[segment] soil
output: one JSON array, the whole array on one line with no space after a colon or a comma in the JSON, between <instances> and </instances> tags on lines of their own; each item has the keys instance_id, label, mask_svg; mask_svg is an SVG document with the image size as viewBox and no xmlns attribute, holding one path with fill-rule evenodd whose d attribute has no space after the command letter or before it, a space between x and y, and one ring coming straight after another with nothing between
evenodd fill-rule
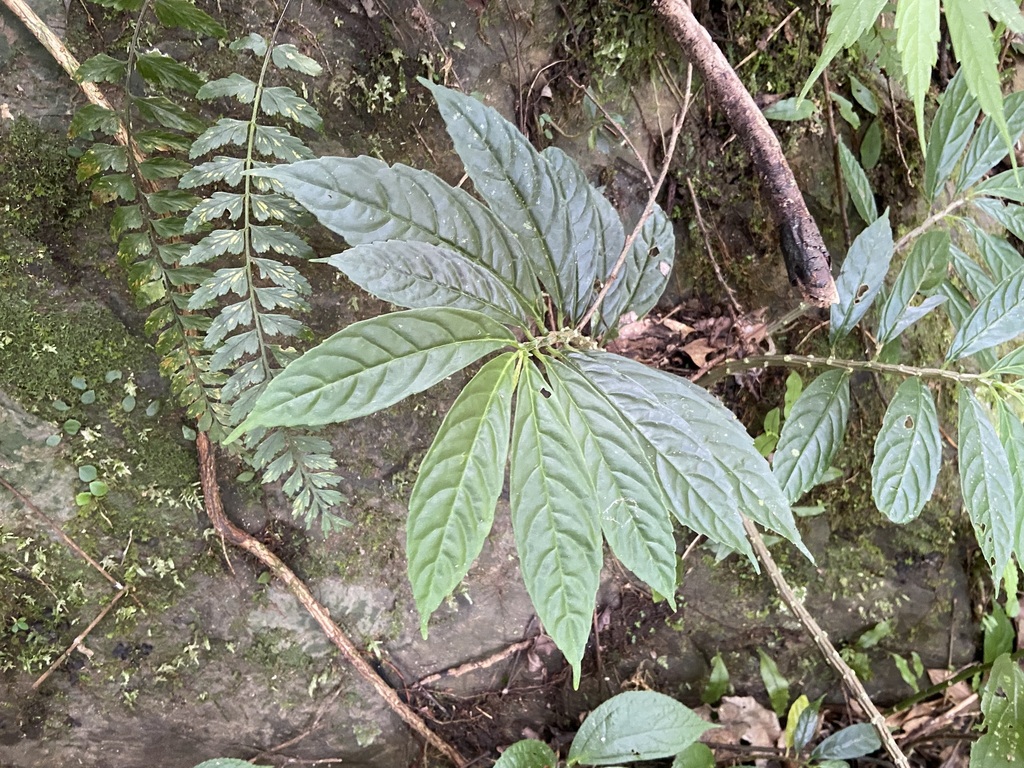
<instances>
[{"instance_id":1,"label":"soil","mask_svg":"<svg viewBox=\"0 0 1024 768\"><path fill-rule=\"evenodd\" d=\"M28 217L33 205L61 194L60 208L0 232L0 476L23 496L0 489L0 768L67 766L187 768L217 756L252 759L260 764L431 765L439 763L341 661L307 614L257 563L223 548L211 533L197 496L195 453L181 427L189 425L158 374L155 355L107 233L110 210L90 204L66 154L69 117L83 101L75 86L5 11L0 30L0 145L30 135L32 151L0 168L4 211ZM675 612L608 558L582 684L574 691L562 657L543 637L489 665L420 686L418 680L495 654L537 634L536 620L518 574L505 500L500 502L495 529L465 583L421 636L403 564L405 504L418 463L463 379L456 377L422 396L331 431L352 527L327 535L298 527L280 490L236 482L242 468L222 458L221 479L229 516L266 543L298 573L405 700L463 753L489 765L503 747L526 736L566 747L585 712L621 689L652 688L699 707L716 654L728 667L732 691L768 703L757 650L769 653L791 688L841 710L841 688L793 617L782 609L767 580L734 557L720 563L704 545L688 550ZM324 134L305 136L317 154L368 155L432 170L455 184L462 171L417 76L432 71L513 117L540 145L552 141L578 159L627 215L647 196L637 155L587 116L571 78L596 89L648 165L660 162L662 128L670 124L685 66L663 40L637 37L649 20L631 25L625 57L646 63L619 72L608 25L624 22L601 0L568 23L561 3L327 1L292 6L282 35L326 66L308 96L326 120ZM827 513L800 521L814 564L781 542L773 551L833 641L861 663L870 693L883 705L910 694L890 656L916 651L930 669L965 664L980 654L966 531L953 481L948 478L919 521L905 530L884 522L871 504L868 468L881 401L872 380L856 382L856 409L836 481L814 492ZM764 343L747 331L796 305L752 171L721 117L697 94L664 205L674 218L679 246L675 272L656 316L708 325L707 344ZM828 139L814 125L779 129L833 253L844 251ZM98 6L37 0L32 6L82 54L123 49L128 24ZM386 307L338 281L326 265L302 267L314 286L309 324L319 338ZM782 378L768 374L729 382L718 390L756 434L767 410L781 403ZM729 57L739 59L788 12L769 2L757 20L730 5L706 12L711 28L731 32ZM57 525L133 589L37 687L34 683L112 599L111 586L55 535ZM150 29L151 43L218 77L230 71L234 61L221 49ZM201 4L238 34L272 28L274 10L259 2L242 9ZM748 321L742 332L710 263L686 184L693 182L716 259ZM772 72L770 58L794 40L773 40L752 66L750 87L792 86L792 72ZM82 465L99 465L113 489L103 505L76 507ZM695 373L709 356L662 349L673 371ZM815 316L773 341L781 347L822 336ZM32 163L52 189L28 196L16 162ZM340 246L329 232L310 233L321 256ZM889 631L877 645L861 646L858 639L883 623ZM81 376L99 393L89 405L71 379ZM119 406L130 382L138 408L127 414ZM70 415L87 431L71 435L63 425ZM785 35L811 35L802 21Z\"/></svg>"}]
</instances>

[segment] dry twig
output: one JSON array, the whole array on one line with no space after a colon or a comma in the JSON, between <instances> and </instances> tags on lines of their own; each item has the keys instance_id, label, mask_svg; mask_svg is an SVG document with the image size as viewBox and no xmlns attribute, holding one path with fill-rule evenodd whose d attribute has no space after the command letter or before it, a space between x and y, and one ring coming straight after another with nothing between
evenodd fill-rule
<instances>
[{"instance_id":1,"label":"dry twig","mask_svg":"<svg viewBox=\"0 0 1024 768\"><path fill-rule=\"evenodd\" d=\"M488 668L518 653L531 647L536 639L532 637L527 639L514 643L487 657L434 673L423 678L416 683L416 687L421 687L433 684L444 678L459 677L472 672Z\"/></svg>"}]
</instances>

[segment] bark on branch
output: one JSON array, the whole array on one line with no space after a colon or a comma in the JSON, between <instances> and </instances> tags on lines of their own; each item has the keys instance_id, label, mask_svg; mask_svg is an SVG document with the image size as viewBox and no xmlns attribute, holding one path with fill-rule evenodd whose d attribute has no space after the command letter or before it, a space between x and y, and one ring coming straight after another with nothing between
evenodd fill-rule
<instances>
[{"instance_id":1,"label":"bark on branch","mask_svg":"<svg viewBox=\"0 0 1024 768\"><path fill-rule=\"evenodd\" d=\"M805 301L825 308L839 300L831 273L830 257L815 221L809 212L776 136L720 49L693 15L686 0L656 0L655 9L663 17L687 58L698 68L713 99L725 114L737 136L750 156L764 187L779 232L780 244L791 283L799 288Z\"/></svg>"}]
</instances>

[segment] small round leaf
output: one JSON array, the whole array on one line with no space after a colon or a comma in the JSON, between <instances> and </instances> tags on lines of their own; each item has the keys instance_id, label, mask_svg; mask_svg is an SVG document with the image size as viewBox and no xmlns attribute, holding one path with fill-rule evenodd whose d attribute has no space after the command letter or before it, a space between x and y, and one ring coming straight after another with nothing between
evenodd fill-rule
<instances>
[{"instance_id":1,"label":"small round leaf","mask_svg":"<svg viewBox=\"0 0 1024 768\"><path fill-rule=\"evenodd\" d=\"M102 480L95 480L89 483L90 494L97 498L101 498L107 495L109 489L106 483Z\"/></svg>"},{"instance_id":2,"label":"small round leaf","mask_svg":"<svg viewBox=\"0 0 1024 768\"><path fill-rule=\"evenodd\" d=\"M77 419L69 419L64 422L63 427L65 432L71 435L77 434L82 425Z\"/></svg>"},{"instance_id":3,"label":"small round leaf","mask_svg":"<svg viewBox=\"0 0 1024 768\"><path fill-rule=\"evenodd\" d=\"M129 395L122 399L121 403L121 407L124 412L129 413L133 411L136 405L136 401L134 397Z\"/></svg>"},{"instance_id":4,"label":"small round leaf","mask_svg":"<svg viewBox=\"0 0 1024 768\"><path fill-rule=\"evenodd\" d=\"M96 467L92 465L84 465L79 468L78 472L80 480L83 482L89 483L97 478L98 474Z\"/></svg>"},{"instance_id":5,"label":"small round leaf","mask_svg":"<svg viewBox=\"0 0 1024 768\"><path fill-rule=\"evenodd\" d=\"M93 501L93 496L90 492L86 491L77 494L75 499L76 505L81 507L89 504Z\"/></svg>"},{"instance_id":6,"label":"small round leaf","mask_svg":"<svg viewBox=\"0 0 1024 768\"><path fill-rule=\"evenodd\" d=\"M45 444L49 447L54 447L60 443L61 439L61 435L56 434L46 437Z\"/></svg>"},{"instance_id":7,"label":"small round leaf","mask_svg":"<svg viewBox=\"0 0 1024 768\"><path fill-rule=\"evenodd\" d=\"M190 441L195 441L197 436L196 431L190 427L186 425L182 425L182 434L185 440Z\"/></svg>"},{"instance_id":8,"label":"small round leaf","mask_svg":"<svg viewBox=\"0 0 1024 768\"><path fill-rule=\"evenodd\" d=\"M58 399L54 400L52 404L55 410L59 412L65 412L70 410L70 406L62 400Z\"/></svg>"},{"instance_id":9,"label":"small round leaf","mask_svg":"<svg viewBox=\"0 0 1024 768\"><path fill-rule=\"evenodd\" d=\"M159 413L160 409L160 400L155 400L150 402L145 411L147 417L154 417Z\"/></svg>"},{"instance_id":10,"label":"small round leaf","mask_svg":"<svg viewBox=\"0 0 1024 768\"><path fill-rule=\"evenodd\" d=\"M106 372L104 379L105 378L106 383L111 383L122 378L122 372L119 370L110 370Z\"/></svg>"},{"instance_id":11,"label":"small round leaf","mask_svg":"<svg viewBox=\"0 0 1024 768\"><path fill-rule=\"evenodd\" d=\"M80 376L76 376L72 378L71 384L74 388L82 391L86 390L88 386L85 378Z\"/></svg>"},{"instance_id":12,"label":"small round leaf","mask_svg":"<svg viewBox=\"0 0 1024 768\"><path fill-rule=\"evenodd\" d=\"M85 405L89 405L95 402L96 396L95 391L90 389L86 391L81 395L80 399L81 403Z\"/></svg>"}]
</instances>

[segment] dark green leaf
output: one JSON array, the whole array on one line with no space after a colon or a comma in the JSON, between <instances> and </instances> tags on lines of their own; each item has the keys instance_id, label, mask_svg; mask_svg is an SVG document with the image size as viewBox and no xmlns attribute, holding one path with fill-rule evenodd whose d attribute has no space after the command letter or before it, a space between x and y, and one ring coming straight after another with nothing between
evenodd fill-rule
<instances>
[{"instance_id":1,"label":"dark green leaf","mask_svg":"<svg viewBox=\"0 0 1024 768\"><path fill-rule=\"evenodd\" d=\"M1004 238L985 231L971 220L965 219L964 224L977 246L978 252L988 270L995 278L997 282L1005 280L1024 266L1024 260L1019 252Z\"/></svg>"},{"instance_id":2,"label":"dark green leaf","mask_svg":"<svg viewBox=\"0 0 1024 768\"><path fill-rule=\"evenodd\" d=\"M860 152L861 164L866 171L874 170L881 156L882 144L881 121L876 119L871 122L866 130L860 146Z\"/></svg>"},{"instance_id":3,"label":"dark green leaf","mask_svg":"<svg viewBox=\"0 0 1024 768\"><path fill-rule=\"evenodd\" d=\"M128 162L126 149L122 146L98 143L93 145L80 157L77 173L78 180L82 181L106 170L112 170L119 173L124 173L127 169Z\"/></svg>"},{"instance_id":4,"label":"dark green leaf","mask_svg":"<svg viewBox=\"0 0 1024 768\"><path fill-rule=\"evenodd\" d=\"M547 745L539 741L530 739L516 742L506 749L492 768L556 768L557 762L557 757Z\"/></svg>"},{"instance_id":5,"label":"dark green leaf","mask_svg":"<svg viewBox=\"0 0 1024 768\"><path fill-rule=\"evenodd\" d=\"M428 388L488 353L516 344L516 339L503 327L483 314L460 309L430 309L399 312L355 323L303 355L270 383L245 423L233 433L233 437L260 426L311 426L348 420L374 412Z\"/></svg>"},{"instance_id":6,"label":"dark green leaf","mask_svg":"<svg viewBox=\"0 0 1024 768\"><path fill-rule=\"evenodd\" d=\"M519 382L512 445L510 481L510 502L513 528L524 581L542 625L573 668L573 684L578 688L582 658L590 630L602 562L602 552L596 493L590 473L579 471L588 464L581 445L571 431L562 406L547 389L543 376L531 361L524 366Z\"/></svg>"},{"instance_id":7,"label":"dark green leaf","mask_svg":"<svg viewBox=\"0 0 1024 768\"><path fill-rule=\"evenodd\" d=\"M1011 169L990 177L981 182L974 187L974 194L1000 198L1024 204L1024 172L1019 169Z\"/></svg>"},{"instance_id":8,"label":"dark green leaf","mask_svg":"<svg viewBox=\"0 0 1024 768\"><path fill-rule=\"evenodd\" d=\"M210 81L202 85L195 96L200 99L207 100L226 97L235 99L244 105L252 102L257 88L256 83L239 73L235 72L226 77Z\"/></svg>"},{"instance_id":9,"label":"dark green leaf","mask_svg":"<svg viewBox=\"0 0 1024 768\"><path fill-rule=\"evenodd\" d=\"M479 554L493 522L494 511L504 480L510 434L511 405L517 370L523 359L517 354L507 353L493 359L483 367L463 390L448 413L422 463L410 498L407 531L408 572L421 622L421 631L426 638L429 617L460 583Z\"/></svg>"},{"instance_id":10,"label":"dark green leaf","mask_svg":"<svg viewBox=\"0 0 1024 768\"><path fill-rule=\"evenodd\" d=\"M142 177L151 181L170 178L176 178L191 168L190 164L178 159L167 157L154 157L143 160L139 165L139 172Z\"/></svg>"},{"instance_id":11,"label":"dark green leaf","mask_svg":"<svg viewBox=\"0 0 1024 768\"><path fill-rule=\"evenodd\" d=\"M119 125L118 115L115 111L93 104L86 104L76 111L69 129L69 137L74 138L81 134L96 131L112 136L117 132Z\"/></svg>"},{"instance_id":12,"label":"dark green leaf","mask_svg":"<svg viewBox=\"0 0 1024 768\"><path fill-rule=\"evenodd\" d=\"M136 68L139 75L147 81L160 87L179 90L194 96L203 83L202 78L185 66L168 56L158 52L147 52L139 55L136 59Z\"/></svg>"},{"instance_id":13,"label":"dark green leaf","mask_svg":"<svg viewBox=\"0 0 1024 768\"><path fill-rule=\"evenodd\" d=\"M929 133L925 172L925 191L928 200L933 201L944 182L949 178L972 135L979 110L978 102L971 94L962 69L951 80L946 90L941 104L932 122Z\"/></svg>"},{"instance_id":14,"label":"dark green leaf","mask_svg":"<svg viewBox=\"0 0 1024 768\"><path fill-rule=\"evenodd\" d=\"M979 299L989 295L996 286L986 271L958 247L952 245L949 252L951 265L955 273L972 296Z\"/></svg>"},{"instance_id":15,"label":"dark green leaf","mask_svg":"<svg viewBox=\"0 0 1024 768\"><path fill-rule=\"evenodd\" d=\"M630 570L675 606L676 574L676 546L666 498L656 478L654 470L633 430L608 400L574 367L558 361L551 361L548 366L551 383L560 402L565 403L568 423L589 461L588 467L596 488L601 529L614 554Z\"/></svg>"},{"instance_id":16,"label":"dark green leaf","mask_svg":"<svg viewBox=\"0 0 1024 768\"><path fill-rule=\"evenodd\" d=\"M864 222L870 224L878 218L878 211L868 178L853 154L841 139L838 144L842 173L855 208Z\"/></svg>"},{"instance_id":17,"label":"dark green leaf","mask_svg":"<svg viewBox=\"0 0 1024 768\"><path fill-rule=\"evenodd\" d=\"M990 117L986 116L982 121L964 157L957 180L957 192L962 192L979 180L991 169L1007 156L1007 149L1005 141L996 122ZM1005 101L1006 121L1015 144L1024 132L1024 92L1017 92L1008 96Z\"/></svg>"},{"instance_id":18,"label":"dark green leaf","mask_svg":"<svg viewBox=\"0 0 1024 768\"><path fill-rule=\"evenodd\" d=\"M849 373L843 370L830 370L817 377L805 390L794 406L790 416L784 424L776 450L773 469L787 499L793 504L819 482L830 465L844 437L850 408Z\"/></svg>"},{"instance_id":19,"label":"dark green leaf","mask_svg":"<svg viewBox=\"0 0 1024 768\"><path fill-rule=\"evenodd\" d=\"M511 288L479 262L468 259L461 253L426 243L385 241L360 245L324 260L341 271L355 283L377 297L401 307L418 308L447 306L475 310L488 315L502 323L523 326L527 325L527 316Z\"/></svg>"},{"instance_id":20,"label":"dark green leaf","mask_svg":"<svg viewBox=\"0 0 1024 768\"><path fill-rule=\"evenodd\" d=\"M145 195L149 208L156 214L167 214L191 210L199 198L183 190L167 189Z\"/></svg>"},{"instance_id":21,"label":"dark green leaf","mask_svg":"<svg viewBox=\"0 0 1024 768\"><path fill-rule=\"evenodd\" d=\"M813 115L815 110L814 102L806 99L786 98L770 104L762 110L763 116L769 120L793 122L807 119Z\"/></svg>"},{"instance_id":22,"label":"dark green leaf","mask_svg":"<svg viewBox=\"0 0 1024 768\"><path fill-rule=\"evenodd\" d=\"M959 391L959 470L963 499L975 529L979 546L991 570L993 580L998 587L1014 546L1016 531L1014 487L1006 453L989 419L987 411L970 391L962 387Z\"/></svg>"},{"instance_id":23,"label":"dark green leaf","mask_svg":"<svg viewBox=\"0 0 1024 768\"><path fill-rule=\"evenodd\" d=\"M881 429L876 437L872 470L872 495L876 505L889 519L898 524L904 524L916 518L934 490L942 458L941 439L938 418L931 392L919 378L910 377L903 382L887 408Z\"/></svg>"},{"instance_id":24,"label":"dark green leaf","mask_svg":"<svg viewBox=\"0 0 1024 768\"><path fill-rule=\"evenodd\" d=\"M203 129L205 123L190 115L180 106L162 96L153 96L141 98L132 98L132 104L144 119L168 129L190 133L197 133Z\"/></svg>"},{"instance_id":25,"label":"dark green leaf","mask_svg":"<svg viewBox=\"0 0 1024 768\"><path fill-rule=\"evenodd\" d=\"M248 139L249 126L248 122L231 118L222 118L212 126L206 129L193 143L189 152L190 159L194 159L202 156L215 149L228 145L245 146Z\"/></svg>"},{"instance_id":26,"label":"dark green leaf","mask_svg":"<svg viewBox=\"0 0 1024 768\"><path fill-rule=\"evenodd\" d=\"M830 307L830 342L834 344L853 329L867 311L883 285L893 253L892 233L888 220L888 208L881 216L865 229L854 241L843 263L836 285L840 301Z\"/></svg>"},{"instance_id":27,"label":"dark green leaf","mask_svg":"<svg viewBox=\"0 0 1024 768\"><path fill-rule=\"evenodd\" d=\"M811 86L829 64L842 49L850 47L872 26L886 4L886 0L833 0L831 4L831 13L828 23L824 48L807 80L802 88L798 98L803 99L807 94Z\"/></svg>"},{"instance_id":28,"label":"dark green leaf","mask_svg":"<svg viewBox=\"0 0 1024 768\"><path fill-rule=\"evenodd\" d=\"M856 112L851 102L847 99L835 91L829 93L830 98L837 106L841 116L855 131L859 130L861 124L859 115Z\"/></svg>"},{"instance_id":29,"label":"dark green leaf","mask_svg":"<svg viewBox=\"0 0 1024 768\"><path fill-rule=\"evenodd\" d=\"M75 74L76 79L80 82L91 82L96 83L107 82L118 83L123 82L126 72L126 62L116 59L106 54L102 53L93 56L81 63Z\"/></svg>"},{"instance_id":30,"label":"dark green leaf","mask_svg":"<svg viewBox=\"0 0 1024 768\"><path fill-rule=\"evenodd\" d=\"M226 36L226 30L209 15L195 7L190 0L154 0L153 8L156 15L162 24L172 27L179 27L202 34L218 38Z\"/></svg>"},{"instance_id":31,"label":"dark green leaf","mask_svg":"<svg viewBox=\"0 0 1024 768\"><path fill-rule=\"evenodd\" d=\"M946 274L949 257L950 241L948 233L943 230L931 230L917 239L880 311L876 337L882 346L895 338L913 322L920 318L912 311L911 302L920 291L934 288Z\"/></svg>"},{"instance_id":32,"label":"dark green leaf","mask_svg":"<svg viewBox=\"0 0 1024 768\"><path fill-rule=\"evenodd\" d=\"M176 216L169 216L164 218L152 219L151 223L154 233L157 237L166 239L179 238L184 235L184 227L186 220L184 217ZM184 246L187 244L181 243L174 243L173 246ZM182 249L182 256L187 250L187 246ZM180 259L176 258L175 262Z\"/></svg>"},{"instance_id":33,"label":"dark green leaf","mask_svg":"<svg viewBox=\"0 0 1024 768\"><path fill-rule=\"evenodd\" d=\"M1014 541L1014 550L1019 562L1024 552L1024 425L1019 417L1013 412L1005 401L1001 399L996 401L999 414L999 435L1006 454L1013 484L1013 491L1016 529ZM1016 351L1024 353L1024 346Z\"/></svg>"},{"instance_id":34,"label":"dark green leaf","mask_svg":"<svg viewBox=\"0 0 1024 768\"><path fill-rule=\"evenodd\" d=\"M760 674L766 688L774 712L780 717L785 714L789 706L789 684L787 679L780 673L774 660L762 649L758 648Z\"/></svg>"},{"instance_id":35,"label":"dark green leaf","mask_svg":"<svg viewBox=\"0 0 1024 768\"><path fill-rule=\"evenodd\" d=\"M996 659L983 692L981 706L984 717L983 723L986 731L972 746L970 759L972 768L1010 768L1024 764L1024 670L1007 654Z\"/></svg>"},{"instance_id":36,"label":"dark green leaf","mask_svg":"<svg viewBox=\"0 0 1024 768\"><path fill-rule=\"evenodd\" d=\"M720 651L712 658L712 667L708 683L705 687L701 695L701 701L706 704L715 704L728 692L729 684L729 673L722 658Z\"/></svg>"},{"instance_id":37,"label":"dark green leaf","mask_svg":"<svg viewBox=\"0 0 1024 768\"><path fill-rule=\"evenodd\" d=\"M94 200L101 203L105 203L120 199L131 202L136 199L137 190L131 176L125 172L98 177L92 184L91 189Z\"/></svg>"},{"instance_id":38,"label":"dark green leaf","mask_svg":"<svg viewBox=\"0 0 1024 768\"><path fill-rule=\"evenodd\" d=\"M947 356L947 360L957 360L1010 340L1024 332L1024 270L1021 270L999 283L976 307L957 332Z\"/></svg>"},{"instance_id":39,"label":"dark green leaf","mask_svg":"<svg viewBox=\"0 0 1024 768\"><path fill-rule=\"evenodd\" d=\"M279 115L311 129L318 130L322 127L322 119L313 107L304 99L300 97L290 88L283 86L265 88L262 93L260 104L260 108L264 114L272 116Z\"/></svg>"},{"instance_id":40,"label":"dark green leaf","mask_svg":"<svg viewBox=\"0 0 1024 768\"><path fill-rule=\"evenodd\" d=\"M145 154L150 154L158 152L187 152L192 144L192 139L181 134L159 129L146 129L137 131L133 135L141 151Z\"/></svg>"},{"instance_id":41,"label":"dark green leaf","mask_svg":"<svg viewBox=\"0 0 1024 768\"><path fill-rule=\"evenodd\" d=\"M272 60L274 65L282 69L289 69L314 77L321 74L322 68L315 60L303 54L292 44L281 44L274 47L272 51Z\"/></svg>"},{"instance_id":42,"label":"dark green leaf","mask_svg":"<svg viewBox=\"0 0 1024 768\"><path fill-rule=\"evenodd\" d=\"M878 105L873 92L852 74L849 78L851 93L856 102L867 112L872 115L878 115Z\"/></svg>"},{"instance_id":43,"label":"dark green leaf","mask_svg":"<svg viewBox=\"0 0 1024 768\"><path fill-rule=\"evenodd\" d=\"M672 757L696 742L704 732L714 727L682 704L667 696L653 691L627 691L611 698L588 715L573 740L568 757L568 765L610 765Z\"/></svg>"},{"instance_id":44,"label":"dark green leaf","mask_svg":"<svg viewBox=\"0 0 1024 768\"><path fill-rule=\"evenodd\" d=\"M811 757L817 760L843 760L863 757L881 748L881 742L874 725L867 723L859 723L846 727L824 739L813 751Z\"/></svg>"}]
</instances>

